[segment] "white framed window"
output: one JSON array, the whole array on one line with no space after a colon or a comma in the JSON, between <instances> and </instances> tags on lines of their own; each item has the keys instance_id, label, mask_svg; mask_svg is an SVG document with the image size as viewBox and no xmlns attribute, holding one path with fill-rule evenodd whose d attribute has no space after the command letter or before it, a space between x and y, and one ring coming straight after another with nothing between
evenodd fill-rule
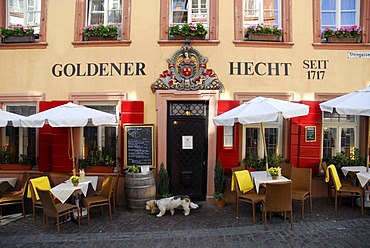
<instances>
[{"instance_id":1,"label":"white framed window","mask_svg":"<svg viewBox=\"0 0 370 248\"><path fill-rule=\"evenodd\" d=\"M83 128L82 138L83 142L82 151L82 157L85 158L92 149L96 146L101 152L103 156L109 155L110 157L114 157L116 162L117 162L116 158L118 158L118 124L116 125L102 126L98 126L88 125ZM117 105L110 103L103 103L101 102L97 103L89 102L85 102L87 103L82 103L84 106L112 114L117 115L118 111Z\"/></svg>"},{"instance_id":2,"label":"white framed window","mask_svg":"<svg viewBox=\"0 0 370 248\"><path fill-rule=\"evenodd\" d=\"M36 128L22 128L10 126L9 125L2 129L2 147L7 147L13 153L18 155L18 159L20 154L31 156L36 159ZM28 116L36 113L36 104L32 103L6 103L4 109L9 112L10 112L24 116Z\"/></svg>"},{"instance_id":3,"label":"white framed window","mask_svg":"<svg viewBox=\"0 0 370 248\"><path fill-rule=\"evenodd\" d=\"M243 0L243 30L253 25L262 24L266 26L274 26L278 28L282 28L282 7L281 0Z\"/></svg>"},{"instance_id":4,"label":"white framed window","mask_svg":"<svg viewBox=\"0 0 370 248\"><path fill-rule=\"evenodd\" d=\"M209 0L171 0L169 20L170 24L176 25L180 24L189 23L201 23L208 32L206 39L209 34Z\"/></svg>"},{"instance_id":5,"label":"white framed window","mask_svg":"<svg viewBox=\"0 0 370 248\"><path fill-rule=\"evenodd\" d=\"M232 148L234 145L234 126L225 126L224 129L224 142L223 147L228 148Z\"/></svg>"},{"instance_id":6,"label":"white framed window","mask_svg":"<svg viewBox=\"0 0 370 248\"><path fill-rule=\"evenodd\" d=\"M264 145L262 137L261 126L260 124L250 124L248 125L243 125L243 136L242 153L242 157L244 158L249 155L258 155L258 157L263 158L264 156ZM266 142L267 152L269 156L273 154L277 155L282 154L282 138L283 122L282 117L278 117L278 118L275 122L271 122L263 123L265 134L265 138Z\"/></svg>"},{"instance_id":7,"label":"white framed window","mask_svg":"<svg viewBox=\"0 0 370 248\"><path fill-rule=\"evenodd\" d=\"M87 25L96 25L101 24L105 25L112 24L118 25L119 29L118 34L118 39L121 39L122 29L122 0L89 0L87 3L87 16L86 14L87 19L86 21Z\"/></svg>"},{"instance_id":8,"label":"white framed window","mask_svg":"<svg viewBox=\"0 0 370 248\"><path fill-rule=\"evenodd\" d=\"M323 32L325 28L330 28L334 30L344 27L359 26L360 24L360 0L321 0L321 32Z\"/></svg>"},{"instance_id":9,"label":"white framed window","mask_svg":"<svg viewBox=\"0 0 370 248\"><path fill-rule=\"evenodd\" d=\"M335 112L331 113L327 112L323 112L323 125L322 154L322 158L330 157L334 156L338 153L342 152L345 156L349 157L353 152L354 148L358 148L358 132L358 117L351 115L340 115Z\"/></svg>"},{"instance_id":10,"label":"white framed window","mask_svg":"<svg viewBox=\"0 0 370 248\"><path fill-rule=\"evenodd\" d=\"M10 26L18 24L27 27L31 27L34 29L34 33L38 35L40 33L41 11L41 0L7 0L7 26Z\"/></svg>"}]
</instances>

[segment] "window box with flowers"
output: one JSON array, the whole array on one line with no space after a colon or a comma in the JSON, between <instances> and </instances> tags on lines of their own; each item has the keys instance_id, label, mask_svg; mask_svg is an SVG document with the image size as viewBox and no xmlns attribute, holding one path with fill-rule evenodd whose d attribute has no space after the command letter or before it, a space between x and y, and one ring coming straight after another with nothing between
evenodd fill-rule
<instances>
[{"instance_id":1,"label":"window box with flowers","mask_svg":"<svg viewBox=\"0 0 370 248\"><path fill-rule=\"evenodd\" d=\"M259 24L256 26L249 26L245 31L245 32L244 36L245 40L256 41L264 41L281 42L282 40L282 31L281 29L274 26L264 26L263 24Z\"/></svg>"},{"instance_id":2,"label":"window box with flowers","mask_svg":"<svg viewBox=\"0 0 370 248\"><path fill-rule=\"evenodd\" d=\"M16 24L18 25L10 25L7 29L6 27L2 27L0 28L2 40L2 43L26 43L35 42L35 38L34 29L30 27L23 27L22 25Z\"/></svg>"},{"instance_id":3,"label":"window box with flowers","mask_svg":"<svg viewBox=\"0 0 370 248\"><path fill-rule=\"evenodd\" d=\"M200 40L205 39L205 37L207 33L207 31L202 24L198 23L195 24L191 23L184 23L186 24L178 25L171 25L169 28L169 39L180 40L188 39L193 40Z\"/></svg>"},{"instance_id":4,"label":"window box with flowers","mask_svg":"<svg viewBox=\"0 0 370 248\"><path fill-rule=\"evenodd\" d=\"M322 37L325 38L327 43L359 43L361 42L362 32L362 28L359 26L354 26L350 27L345 27L338 29L334 30L329 27L324 29L323 34L322 32Z\"/></svg>"},{"instance_id":5,"label":"window box with flowers","mask_svg":"<svg viewBox=\"0 0 370 248\"><path fill-rule=\"evenodd\" d=\"M102 25L104 24L100 24L96 25L90 25L86 26L83 28L84 40L87 41L100 41L113 40L117 40L118 30L118 26L114 24Z\"/></svg>"}]
</instances>

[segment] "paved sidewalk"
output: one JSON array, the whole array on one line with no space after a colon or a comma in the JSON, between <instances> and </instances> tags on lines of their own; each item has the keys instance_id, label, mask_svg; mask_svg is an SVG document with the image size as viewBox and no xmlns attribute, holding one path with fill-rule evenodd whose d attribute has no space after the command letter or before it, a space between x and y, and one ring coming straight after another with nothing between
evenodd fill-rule
<instances>
[{"instance_id":1,"label":"paved sidewalk","mask_svg":"<svg viewBox=\"0 0 370 248\"><path fill-rule=\"evenodd\" d=\"M286 247L370 247L370 209L365 209L364 216L361 216L359 207L352 208L349 201L342 200L342 205L338 207L338 212L334 212L333 202L327 203L325 198L314 198L314 209L312 214L306 211L304 220L301 219L301 207L298 202L294 202L294 227L291 231L289 222L277 217L273 217L267 221L268 231L264 230L260 212L257 212L257 223L253 226L252 221L250 204L241 204L240 219L235 219L235 205L232 201L223 208L217 208L212 201L199 203L203 206L186 217L178 210L173 217L168 212L164 217L158 218L146 211L132 213L120 206L110 222L106 210L103 216L94 211L91 217L91 225L87 226L87 221L85 217L80 228L72 222L61 225L61 236L57 237L57 227L51 224L44 232L42 228L42 215L40 210L37 214L37 221L34 225L32 215L14 222L0 226L0 247L100 247L180 247Z\"/></svg>"}]
</instances>

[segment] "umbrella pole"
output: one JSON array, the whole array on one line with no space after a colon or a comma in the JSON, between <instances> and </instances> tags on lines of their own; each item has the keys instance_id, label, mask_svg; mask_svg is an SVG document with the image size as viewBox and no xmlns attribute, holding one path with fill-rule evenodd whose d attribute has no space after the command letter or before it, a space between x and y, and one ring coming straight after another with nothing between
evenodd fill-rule
<instances>
[{"instance_id":1,"label":"umbrella pole","mask_svg":"<svg viewBox=\"0 0 370 248\"><path fill-rule=\"evenodd\" d=\"M366 155L367 153L366 167L366 169L367 167L366 172L369 172L369 150L370 146L369 148L370 142L370 117L368 117L368 135L367 148Z\"/></svg>"},{"instance_id":2,"label":"umbrella pole","mask_svg":"<svg viewBox=\"0 0 370 248\"><path fill-rule=\"evenodd\" d=\"M73 164L73 168L72 173L73 171L73 176L76 176L76 168L75 163L74 148L73 133L72 127L70 127L70 132L71 144L72 156Z\"/></svg>"},{"instance_id":3,"label":"umbrella pole","mask_svg":"<svg viewBox=\"0 0 370 248\"><path fill-rule=\"evenodd\" d=\"M265 164L267 176L269 175L268 170L268 161L267 150L265 136L264 127L262 121L261 123L261 129L263 142L264 148L264 150Z\"/></svg>"}]
</instances>

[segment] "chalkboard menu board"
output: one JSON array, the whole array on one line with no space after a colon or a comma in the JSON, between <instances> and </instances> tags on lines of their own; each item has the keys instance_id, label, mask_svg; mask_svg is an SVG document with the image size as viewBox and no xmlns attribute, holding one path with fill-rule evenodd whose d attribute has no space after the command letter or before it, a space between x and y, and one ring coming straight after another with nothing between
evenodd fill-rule
<instances>
[{"instance_id":1,"label":"chalkboard menu board","mask_svg":"<svg viewBox=\"0 0 370 248\"><path fill-rule=\"evenodd\" d=\"M147 166L154 167L155 163L155 159L154 154L155 154L154 141L154 124L146 124L142 125L124 125L124 147L125 167L132 165L143 166Z\"/></svg>"},{"instance_id":2,"label":"chalkboard menu board","mask_svg":"<svg viewBox=\"0 0 370 248\"><path fill-rule=\"evenodd\" d=\"M315 142L316 140L316 126L306 126L305 129L305 141L308 142Z\"/></svg>"}]
</instances>

